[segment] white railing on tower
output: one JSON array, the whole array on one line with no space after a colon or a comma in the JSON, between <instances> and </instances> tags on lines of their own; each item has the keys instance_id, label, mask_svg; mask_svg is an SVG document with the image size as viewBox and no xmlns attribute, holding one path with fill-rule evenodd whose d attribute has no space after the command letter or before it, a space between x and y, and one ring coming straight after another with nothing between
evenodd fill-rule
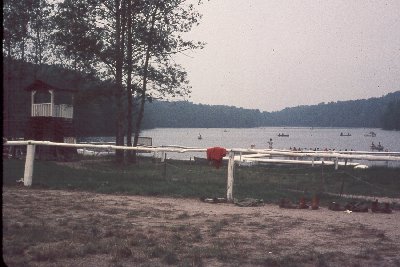
<instances>
[{"instance_id":1,"label":"white railing on tower","mask_svg":"<svg viewBox=\"0 0 400 267\"><path fill-rule=\"evenodd\" d=\"M43 103L39 104L33 104L32 107L32 111L31 116L35 117L36 116L42 116L47 117L52 116L51 107L51 103Z\"/></svg>"},{"instance_id":2,"label":"white railing on tower","mask_svg":"<svg viewBox=\"0 0 400 267\"><path fill-rule=\"evenodd\" d=\"M35 117L39 116L48 117L57 117L68 118L72 119L73 117L73 108L72 106L67 104L53 105L53 109L50 107L52 107L51 103L43 103L39 104L33 104L32 107L32 111L31 116Z\"/></svg>"}]
</instances>

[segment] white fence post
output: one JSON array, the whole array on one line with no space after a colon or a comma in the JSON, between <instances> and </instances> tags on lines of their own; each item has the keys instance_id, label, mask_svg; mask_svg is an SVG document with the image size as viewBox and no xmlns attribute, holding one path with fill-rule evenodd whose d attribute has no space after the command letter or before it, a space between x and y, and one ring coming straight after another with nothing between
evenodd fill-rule
<instances>
[{"instance_id":1,"label":"white fence post","mask_svg":"<svg viewBox=\"0 0 400 267\"><path fill-rule=\"evenodd\" d=\"M234 152L230 150L229 155L228 168L227 187L227 201L229 202L233 202L233 192L234 174Z\"/></svg>"},{"instance_id":2,"label":"white fence post","mask_svg":"<svg viewBox=\"0 0 400 267\"><path fill-rule=\"evenodd\" d=\"M32 178L34 165L35 151L35 145L28 144L27 147L27 151L25 165L24 177L23 182L24 180L24 186L31 186L32 184Z\"/></svg>"},{"instance_id":3,"label":"white fence post","mask_svg":"<svg viewBox=\"0 0 400 267\"><path fill-rule=\"evenodd\" d=\"M335 161L335 170L338 170L338 159L336 156Z\"/></svg>"}]
</instances>

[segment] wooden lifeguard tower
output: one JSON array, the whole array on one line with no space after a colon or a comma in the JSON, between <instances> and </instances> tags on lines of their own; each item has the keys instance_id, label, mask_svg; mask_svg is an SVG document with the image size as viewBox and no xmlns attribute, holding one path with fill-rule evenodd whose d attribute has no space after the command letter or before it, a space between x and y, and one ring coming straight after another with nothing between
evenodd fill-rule
<instances>
[{"instance_id":1,"label":"wooden lifeguard tower","mask_svg":"<svg viewBox=\"0 0 400 267\"><path fill-rule=\"evenodd\" d=\"M73 121L73 108L74 94L78 91L71 89L64 89L55 87L40 80L36 80L25 89L31 93L31 114L28 121L25 133L25 140L49 141L63 143L76 143L76 139ZM44 146L40 146L37 150L36 156L42 159L59 160L70 160L74 158L77 153L76 149L71 148Z\"/></svg>"}]
</instances>

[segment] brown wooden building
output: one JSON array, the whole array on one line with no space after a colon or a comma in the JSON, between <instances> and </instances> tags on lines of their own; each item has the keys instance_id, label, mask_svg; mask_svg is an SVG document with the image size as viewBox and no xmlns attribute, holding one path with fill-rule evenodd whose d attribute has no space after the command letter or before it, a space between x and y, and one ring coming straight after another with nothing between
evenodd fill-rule
<instances>
[{"instance_id":1,"label":"brown wooden building","mask_svg":"<svg viewBox=\"0 0 400 267\"><path fill-rule=\"evenodd\" d=\"M31 94L31 113L27 123L24 140L48 141L57 142L76 143L76 138L73 117L73 110L74 94L78 91L71 89L64 89L53 86L40 80L36 80L25 89ZM37 150L37 157L47 159L70 160L76 153L76 149L39 146Z\"/></svg>"}]
</instances>

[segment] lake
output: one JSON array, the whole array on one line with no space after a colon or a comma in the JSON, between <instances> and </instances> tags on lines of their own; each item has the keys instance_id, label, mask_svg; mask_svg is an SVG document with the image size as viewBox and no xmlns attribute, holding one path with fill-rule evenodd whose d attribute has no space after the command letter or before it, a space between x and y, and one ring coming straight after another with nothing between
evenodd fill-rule
<instances>
[{"instance_id":1,"label":"lake","mask_svg":"<svg viewBox=\"0 0 400 267\"><path fill-rule=\"evenodd\" d=\"M318 148L321 150L325 149L367 151L371 151L370 146L373 141L376 145L380 142L388 151L394 152L400 152L400 131L387 131L379 129L365 128L318 128L296 127L261 127L257 128L158 128L142 131L141 136L153 138L153 146L172 145L206 148L217 146L228 148L250 148L253 144L256 149L261 149L268 148L268 142L272 137L273 148L280 149L288 149L291 147L311 149ZM172 153L167 158L184 159L188 159L193 156L204 157L203 153L186 153L184 154ZM110 142L115 141L115 137L97 137L84 140L89 141ZM372 131L376 133L376 137L364 136ZM278 137L279 133L288 134L290 137ZM348 133L352 136L340 136L341 133L346 134ZM197 139L199 135L203 136L201 140Z\"/></svg>"}]
</instances>

